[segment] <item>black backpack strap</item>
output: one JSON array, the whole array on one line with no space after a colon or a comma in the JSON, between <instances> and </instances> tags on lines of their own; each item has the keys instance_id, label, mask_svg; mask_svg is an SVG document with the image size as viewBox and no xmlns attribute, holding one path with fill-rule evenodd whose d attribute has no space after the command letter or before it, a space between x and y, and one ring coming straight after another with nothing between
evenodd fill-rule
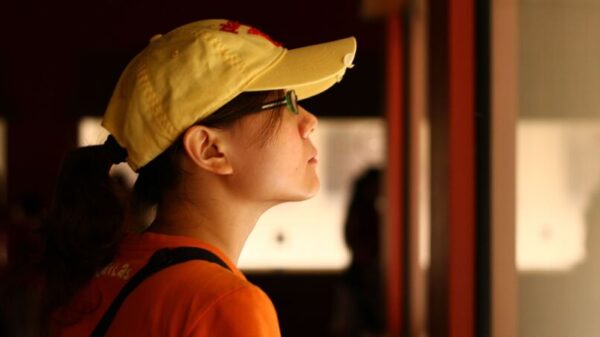
<instances>
[{"instance_id":1,"label":"black backpack strap","mask_svg":"<svg viewBox=\"0 0 600 337\"><path fill-rule=\"evenodd\" d=\"M195 247L179 247L175 248L166 248L156 251L152 256L147 264L143 267L127 282L113 301L89 337L100 337L104 336L122 304L128 295L144 280L154 274L170 266L191 260L203 260L215 263L229 270L231 270L218 256L207 250Z\"/></svg>"}]
</instances>

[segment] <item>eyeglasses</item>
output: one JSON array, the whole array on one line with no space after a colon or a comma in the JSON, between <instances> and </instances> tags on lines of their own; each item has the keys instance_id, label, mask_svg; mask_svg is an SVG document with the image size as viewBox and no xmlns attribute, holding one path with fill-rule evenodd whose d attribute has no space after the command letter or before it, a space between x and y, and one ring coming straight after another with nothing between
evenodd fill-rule
<instances>
[{"instance_id":1,"label":"eyeglasses","mask_svg":"<svg viewBox=\"0 0 600 337\"><path fill-rule=\"evenodd\" d=\"M297 96L294 90L290 90L285 93L285 97L279 100L264 103L260 108L260 111L265 110L271 109L279 106L286 105L289 110L294 114L298 114L299 109L298 108L298 101Z\"/></svg>"}]
</instances>

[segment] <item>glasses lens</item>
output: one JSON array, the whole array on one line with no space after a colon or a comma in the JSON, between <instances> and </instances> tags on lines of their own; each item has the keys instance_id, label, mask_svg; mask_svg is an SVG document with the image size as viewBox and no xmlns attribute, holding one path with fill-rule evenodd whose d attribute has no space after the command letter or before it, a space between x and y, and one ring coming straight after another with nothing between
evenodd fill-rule
<instances>
[{"instance_id":1,"label":"glasses lens","mask_svg":"<svg viewBox=\"0 0 600 337\"><path fill-rule=\"evenodd\" d=\"M294 90L291 90L286 93L286 103L289 110L296 114L298 113L297 97Z\"/></svg>"}]
</instances>

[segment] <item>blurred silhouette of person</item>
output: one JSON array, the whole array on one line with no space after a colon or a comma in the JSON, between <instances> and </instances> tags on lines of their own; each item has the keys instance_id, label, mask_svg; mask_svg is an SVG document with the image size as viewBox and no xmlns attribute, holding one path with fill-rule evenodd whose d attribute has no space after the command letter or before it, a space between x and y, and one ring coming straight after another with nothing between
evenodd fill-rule
<instances>
[{"instance_id":1,"label":"blurred silhouette of person","mask_svg":"<svg viewBox=\"0 0 600 337\"><path fill-rule=\"evenodd\" d=\"M380 232L381 218L377 206L380 194L380 169L368 168L355 182L345 224L345 239L352 255L352 260L349 266L344 272L336 291L332 327L332 335L342 337L367 337L382 336L384 329L384 319L380 261Z\"/></svg>"}]
</instances>

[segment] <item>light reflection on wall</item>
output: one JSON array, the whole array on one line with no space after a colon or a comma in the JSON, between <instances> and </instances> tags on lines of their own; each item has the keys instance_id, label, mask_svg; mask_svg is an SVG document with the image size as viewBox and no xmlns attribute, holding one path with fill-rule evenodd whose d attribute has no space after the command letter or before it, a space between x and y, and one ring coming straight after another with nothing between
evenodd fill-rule
<instances>
[{"instance_id":1,"label":"light reflection on wall","mask_svg":"<svg viewBox=\"0 0 600 337\"><path fill-rule=\"evenodd\" d=\"M517 267L521 270L566 270L572 268L585 259L586 226L585 213L593 193L600 187L600 122L596 120L582 120L568 121L562 120L520 119L517 130L517 243Z\"/></svg>"},{"instance_id":2,"label":"light reflection on wall","mask_svg":"<svg viewBox=\"0 0 600 337\"><path fill-rule=\"evenodd\" d=\"M343 228L353 180L367 168L373 166L381 167L384 165L385 129L384 120L375 118L337 119L320 118L317 130L310 137L319 151L318 173L321 180L321 189L318 195L310 200L298 203L288 203L277 206L270 210L261 218L247 242L239 262L240 268L250 270L265 270L269 269L286 270L340 270L347 266L350 260L349 252L343 240ZM80 121L79 134L79 146L102 143L108 134L100 125L100 118L85 118ZM114 169L127 176L127 181L132 184L136 176L124 163Z\"/></svg>"},{"instance_id":3,"label":"light reflection on wall","mask_svg":"<svg viewBox=\"0 0 600 337\"><path fill-rule=\"evenodd\" d=\"M4 119L0 118L0 202L6 202L7 198L7 173L6 140L7 135L6 122Z\"/></svg>"},{"instance_id":4,"label":"light reflection on wall","mask_svg":"<svg viewBox=\"0 0 600 337\"><path fill-rule=\"evenodd\" d=\"M7 136L6 121L2 118L0 118L0 204L5 204L7 201L7 173L6 140ZM5 231L5 227L0 228L0 270L5 267L8 262L7 239L8 241L7 235Z\"/></svg>"},{"instance_id":5,"label":"light reflection on wall","mask_svg":"<svg viewBox=\"0 0 600 337\"><path fill-rule=\"evenodd\" d=\"M430 156L430 128L427 120L423 119L420 123L419 142L420 142L419 153L419 167L422 169L419 175L419 209L418 228L419 232L418 237L419 242L418 259L420 267L424 270L429 269L430 259L430 233L431 229L430 216L431 209L430 204L430 178L429 174Z\"/></svg>"}]
</instances>

